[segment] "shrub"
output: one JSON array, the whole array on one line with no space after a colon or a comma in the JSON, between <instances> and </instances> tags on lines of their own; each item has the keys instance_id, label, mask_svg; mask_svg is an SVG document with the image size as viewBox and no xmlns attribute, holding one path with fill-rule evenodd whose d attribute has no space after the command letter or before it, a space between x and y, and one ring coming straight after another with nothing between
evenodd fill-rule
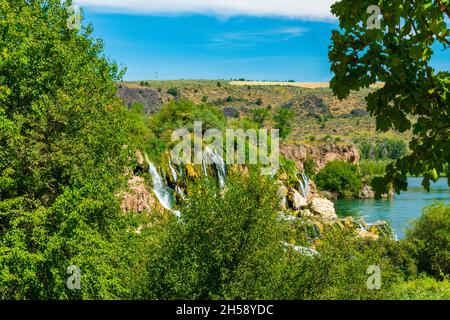
<instances>
[{"instance_id":1,"label":"shrub","mask_svg":"<svg viewBox=\"0 0 450 320\"><path fill-rule=\"evenodd\" d=\"M262 108L258 108L260 109L255 109L251 111L252 115L252 119L256 124L257 122L260 127L263 127L265 123L269 118L270 117L270 113L268 109Z\"/></svg>"},{"instance_id":2,"label":"shrub","mask_svg":"<svg viewBox=\"0 0 450 320\"><path fill-rule=\"evenodd\" d=\"M306 160L303 164L304 169L304 173L309 177L311 177L315 175L316 173L316 163L312 157L308 156Z\"/></svg>"},{"instance_id":3,"label":"shrub","mask_svg":"<svg viewBox=\"0 0 450 320\"><path fill-rule=\"evenodd\" d=\"M258 106L262 106L263 104L263 102L261 98L259 98L256 102L256 103Z\"/></svg>"},{"instance_id":4,"label":"shrub","mask_svg":"<svg viewBox=\"0 0 450 320\"><path fill-rule=\"evenodd\" d=\"M358 195L362 185L360 175L357 166L343 161L334 161L327 164L324 169L317 174L316 178L316 182L319 188L323 190L338 192L342 196L347 198Z\"/></svg>"},{"instance_id":5,"label":"shrub","mask_svg":"<svg viewBox=\"0 0 450 320\"><path fill-rule=\"evenodd\" d=\"M206 180L197 185L191 186L189 205L182 208L182 223L173 222L169 227L167 235L162 241L161 257L152 271L156 282L149 289L154 291L154 295L161 299L272 299L282 294L276 290L282 271L282 258L284 254L282 224L278 217L278 209L272 204L278 201L276 186L268 180L251 179L240 176L228 179L226 193L218 189L216 181Z\"/></svg>"},{"instance_id":6,"label":"shrub","mask_svg":"<svg viewBox=\"0 0 450 320\"><path fill-rule=\"evenodd\" d=\"M427 272L437 278L442 278L450 276L450 206L440 205L434 205L425 209L421 217L413 223L411 228L407 232L407 240L411 242L414 246L414 250L413 254L417 260L419 271Z\"/></svg>"},{"instance_id":7,"label":"shrub","mask_svg":"<svg viewBox=\"0 0 450 320\"><path fill-rule=\"evenodd\" d=\"M177 88L173 87L172 87L170 88L169 88L167 92L168 94L174 96L172 97L177 97L179 96L179 92Z\"/></svg>"},{"instance_id":8,"label":"shrub","mask_svg":"<svg viewBox=\"0 0 450 320\"><path fill-rule=\"evenodd\" d=\"M391 162L389 161L378 161L368 160L364 160L359 163L360 173L363 176L381 176L385 174L385 172L387 165Z\"/></svg>"},{"instance_id":9,"label":"shrub","mask_svg":"<svg viewBox=\"0 0 450 320\"><path fill-rule=\"evenodd\" d=\"M225 118L222 112L215 107L202 104L198 105L191 101L182 99L183 100L172 101L166 105L156 114L151 118L150 123L156 136L166 142L170 142L173 130L178 129L185 128L193 131L194 121L202 121L204 130L211 129L216 129L223 130L225 127Z\"/></svg>"},{"instance_id":10,"label":"shrub","mask_svg":"<svg viewBox=\"0 0 450 320\"><path fill-rule=\"evenodd\" d=\"M405 282L400 282L393 286L392 293L386 299L399 300L450 300L450 281L444 281L440 282L433 278L423 277L418 279Z\"/></svg>"},{"instance_id":11,"label":"shrub","mask_svg":"<svg viewBox=\"0 0 450 320\"><path fill-rule=\"evenodd\" d=\"M292 120L294 113L290 110L286 108L279 108L277 112L274 116L273 118L275 122L275 128L280 130L280 138L284 139L288 137L292 130L292 124L293 120Z\"/></svg>"}]
</instances>

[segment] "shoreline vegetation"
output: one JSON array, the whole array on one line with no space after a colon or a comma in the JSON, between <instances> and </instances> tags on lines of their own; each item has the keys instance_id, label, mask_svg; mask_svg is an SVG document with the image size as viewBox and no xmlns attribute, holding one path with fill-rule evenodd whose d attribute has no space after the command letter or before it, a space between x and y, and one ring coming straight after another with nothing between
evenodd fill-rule
<instances>
[{"instance_id":1,"label":"shoreline vegetation","mask_svg":"<svg viewBox=\"0 0 450 320\"><path fill-rule=\"evenodd\" d=\"M93 37L93 26L75 30L67 26L69 1L0 1L0 143L0 300L213 300L217 299L322 300L450 299L450 207L439 203L425 208L422 215L409 229L405 238L397 242L388 223L367 224L364 220L338 219L333 203L322 194L340 197L358 197L364 188L371 197L384 172L390 173L390 163L409 155L411 132L376 132L377 123L366 110L366 99L376 88L363 89L340 101L326 88L315 89L286 86L231 86L225 81L182 81L123 83L123 70L104 56L103 43ZM185 164L173 165L170 158L173 131L184 127L191 135L194 121L202 121L204 130L277 128L281 135L281 169L272 176L261 176L260 165ZM424 177L433 180L438 173L431 166ZM200 155L209 157L214 151L204 149ZM245 150L257 147L247 142Z\"/></svg>"}]
</instances>

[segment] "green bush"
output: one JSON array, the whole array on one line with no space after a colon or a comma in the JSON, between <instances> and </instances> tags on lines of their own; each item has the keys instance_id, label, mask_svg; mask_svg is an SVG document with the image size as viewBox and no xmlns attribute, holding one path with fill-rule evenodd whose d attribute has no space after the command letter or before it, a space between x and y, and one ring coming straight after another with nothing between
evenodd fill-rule
<instances>
[{"instance_id":1,"label":"green bush","mask_svg":"<svg viewBox=\"0 0 450 320\"><path fill-rule=\"evenodd\" d=\"M357 166L343 161L334 161L327 164L324 169L319 172L316 176L316 182L318 187L322 190L337 192L343 197L347 198L357 196L362 186L361 178Z\"/></svg>"},{"instance_id":2,"label":"green bush","mask_svg":"<svg viewBox=\"0 0 450 320\"><path fill-rule=\"evenodd\" d=\"M364 160L396 160L401 158L407 154L407 145L404 141L392 139L377 139L374 141L369 140L365 138L354 139L361 153L361 158Z\"/></svg>"},{"instance_id":3,"label":"green bush","mask_svg":"<svg viewBox=\"0 0 450 320\"><path fill-rule=\"evenodd\" d=\"M309 177L313 177L316 173L316 163L313 158L309 156L306 160L303 165L304 167L304 173Z\"/></svg>"},{"instance_id":4,"label":"green bush","mask_svg":"<svg viewBox=\"0 0 450 320\"><path fill-rule=\"evenodd\" d=\"M433 278L424 277L406 282L400 282L393 286L392 293L385 299L396 300L450 300L450 281L444 281L440 282Z\"/></svg>"},{"instance_id":5,"label":"green bush","mask_svg":"<svg viewBox=\"0 0 450 320\"><path fill-rule=\"evenodd\" d=\"M173 87L172 87L170 88L169 88L167 92L168 94L174 96L172 97L177 97L179 96L179 92L177 88Z\"/></svg>"},{"instance_id":6,"label":"green bush","mask_svg":"<svg viewBox=\"0 0 450 320\"><path fill-rule=\"evenodd\" d=\"M278 201L276 188L272 181L251 179L240 176L228 179L227 188L225 192L218 189L216 181L206 180L196 185L191 186L189 205L182 208L182 223L173 222L169 227L167 235L162 241L160 258L152 268L154 283L149 289L153 296L162 299L273 299L282 294L275 289L280 284L284 251L283 242L282 222L278 218L278 210L273 204Z\"/></svg>"},{"instance_id":7,"label":"green bush","mask_svg":"<svg viewBox=\"0 0 450 320\"><path fill-rule=\"evenodd\" d=\"M212 129L224 130L226 122L225 116L223 114L218 108L202 104L198 105L188 100L179 100L175 101L172 101L166 105L156 114L151 118L150 123L152 129L156 136L167 143L171 143L171 137L173 130L185 128L190 130L192 132L195 121L201 121L203 124L203 130Z\"/></svg>"},{"instance_id":8,"label":"green bush","mask_svg":"<svg viewBox=\"0 0 450 320\"><path fill-rule=\"evenodd\" d=\"M373 179L376 177L381 177L385 175L386 170L387 166L391 163L391 160L362 160L359 164L359 169L360 175L364 183L371 184L372 184Z\"/></svg>"},{"instance_id":9,"label":"green bush","mask_svg":"<svg viewBox=\"0 0 450 320\"><path fill-rule=\"evenodd\" d=\"M251 111L252 115L252 119L256 124L257 122L260 127L264 127L265 122L270 119L270 113L268 109L264 108L260 108L252 110Z\"/></svg>"},{"instance_id":10,"label":"green bush","mask_svg":"<svg viewBox=\"0 0 450 320\"><path fill-rule=\"evenodd\" d=\"M434 205L425 209L421 217L413 223L411 228L407 232L407 240L413 244L414 248L413 255L417 261L419 271L426 272L435 277L441 279L450 276L450 206L440 205Z\"/></svg>"},{"instance_id":11,"label":"green bush","mask_svg":"<svg viewBox=\"0 0 450 320\"><path fill-rule=\"evenodd\" d=\"M294 113L290 110L286 108L279 108L273 118L275 122L275 128L279 130L280 136L283 139L287 138L291 132L292 130L293 117Z\"/></svg>"}]
</instances>

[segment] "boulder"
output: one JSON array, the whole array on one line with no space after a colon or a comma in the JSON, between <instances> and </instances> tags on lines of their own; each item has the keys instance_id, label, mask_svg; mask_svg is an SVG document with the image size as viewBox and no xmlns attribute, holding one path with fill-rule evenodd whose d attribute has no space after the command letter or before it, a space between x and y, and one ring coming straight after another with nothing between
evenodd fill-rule
<instances>
[{"instance_id":1,"label":"boulder","mask_svg":"<svg viewBox=\"0 0 450 320\"><path fill-rule=\"evenodd\" d=\"M313 198L310 204L310 207L311 211L317 215L319 215L324 219L330 220L332 219L336 219L337 217L333 202L330 201L326 199L320 198Z\"/></svg>"},{"instance_id":2,"label":"boulder","mask_svg":"<svg viewBox=\"0 0 450 320\"><path fill-rule=\"evenodd\" d=\"M293 188L292 187L289 191L289 200L294 210L299 210L302 208L306 207L308 204L307 200L295 189Z\"/></svg>"}]
</instances>

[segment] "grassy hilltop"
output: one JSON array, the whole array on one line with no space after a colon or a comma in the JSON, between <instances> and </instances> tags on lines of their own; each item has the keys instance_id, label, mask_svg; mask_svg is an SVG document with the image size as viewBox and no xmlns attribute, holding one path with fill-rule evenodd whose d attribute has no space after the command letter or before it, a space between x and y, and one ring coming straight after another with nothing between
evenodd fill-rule
<instances>
[{"instance_id":1,"label":"grassy hilltop","mask_svg":"<svg viewBox=\"0 0 450 320\"><path fill-rule=\"evenodd\" d=\"M293 127L288 139L295 140L324 140L350 141L360 137L376 139L383 138L392 138L403 139L408 137L394 132L382 133L377 133L375 129L375 122L365 110L366 106L365 97L375 89L370 88L362 91L352 93L349 98L341 101L334 97L330 89L323 83L293 83L237 82L209 80L176 80L172 81L149 81L127 82L119 84L119 95L129 104L136 102L141 103L148 114L152 114L159 110L166 103L176 98L182 98L190 100L197 104L206 104L219 107L228 118L235 119L252 118L252 111L265 108L272 115L280 108L290 109L293 113ZM270 120L266 125L270 126Z\"/></svg>"}]
</instances>

